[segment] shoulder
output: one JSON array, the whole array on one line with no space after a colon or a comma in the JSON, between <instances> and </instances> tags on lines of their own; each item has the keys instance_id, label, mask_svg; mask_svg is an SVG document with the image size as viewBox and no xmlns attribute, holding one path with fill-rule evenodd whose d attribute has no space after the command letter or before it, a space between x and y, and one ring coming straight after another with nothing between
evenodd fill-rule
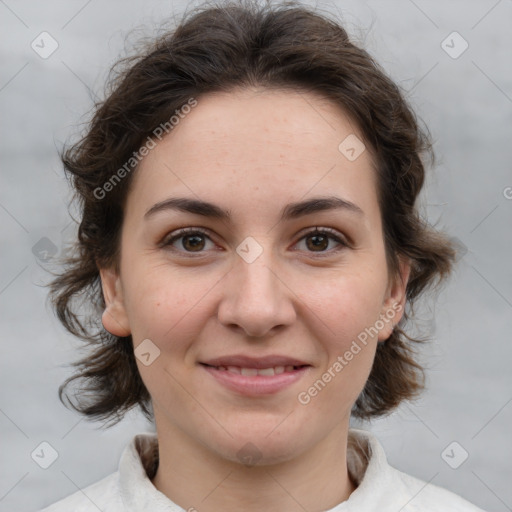
<instances>
[{"instance_id":1,"label":"shoulder","mask_svg":"<svg viewBox=\"0 0 512 512\"><path fill-rule=\"evenodd\" d=\"M150 500L160 499L160 494L154 487L148 477L148 469L154 468L155 458L158 454L158 441L155 433L142 433L133 437L122 453L117 471L85 488L78 490L67 497L37 512L99 512L125 512L128 508L135 510L143 510L142 505L148 504Z\"/></svg>"},{"instance_id":2,"label":"shoulder","mask_svg":"<svg viewBox=\"0 0 512 512\"><path fill-rule=\"evenodd\" d=\"M351 429L349 433L349 440L347 456L349 471L353 476L358 485L357 489L353 492L348 501L350 511L367 510L378 510L382 512L430 512L434 511L453 512L485 512L454 493L443 488L400 471L389 464L381 444L373 434L366 431Z\"/></svg>"},{"instance_id":3,"label":"shoulder","mask_svg":"<svg viewBox=\"0 0 512 512\"><path fill-rule=\"evenodd\" d=\"M399 471L393 468L396 478L400 480L411 500L403 507L403 512L430 512L433 510L443 510L443 512L484 512L484 511L458 495L448 490L428 482L424 481L405 473Z\"/></svg>"},{"instance_id":4,"label":"shoulder","mask_svg":"<svg viewBox=\"0 0 512 512\"><path fill-rule=\"evenodd\" d=\"M40 512L98 512L99 509L103 512L116 512L124 510L120 497L119 486L119 473L115 472L99 481L81 490L79 490L65 498L39 511Z\"/></svg>"}]
</instances>

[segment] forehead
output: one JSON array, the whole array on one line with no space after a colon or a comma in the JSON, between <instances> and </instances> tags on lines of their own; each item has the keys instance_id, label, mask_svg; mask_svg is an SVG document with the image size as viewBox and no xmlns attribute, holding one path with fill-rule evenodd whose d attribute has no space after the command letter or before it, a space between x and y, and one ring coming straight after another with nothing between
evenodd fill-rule
<instances>
[{"instance_id":1,"label":"forehead","mask_svg":"<svg viewBox=\"0 0 512 512\"><path fill-rule=\"evenodd\" d=\"M274 204L278 210L283 202L295 201L310 195L331 195L336 192L365 209L374 209L376 201L375 179L371 157L368 150L363 150L362 136L356 125L338 105L314 93L288 90L275 90L253 88L205 95L197 98L197 104L141 162L135 174L132 186L132 207L147 208L171 195L184 195L214 202L221 198L234 212L240 206L246 211L251 205L260 210ZM347 145L354 148L353 153L346 153Z\"/></svg>"}]
</instances>

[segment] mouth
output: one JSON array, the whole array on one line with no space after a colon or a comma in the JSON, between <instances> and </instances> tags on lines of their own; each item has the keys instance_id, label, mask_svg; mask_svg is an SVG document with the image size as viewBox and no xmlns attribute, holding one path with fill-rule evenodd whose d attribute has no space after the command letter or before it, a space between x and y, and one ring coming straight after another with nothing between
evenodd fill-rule
<instances>
[{"instance_id":1,"label":"mouth","mask_svg":"<svg viewBox=\"0 0 512 512\"><path fill-rule=\"evenodd\" d=\"M303 377L312 366L304 361L282 356L272 356L255 358L239 355L212 359L198 364L221 385L231 391L244 396L257 396L274 394L295 383Z\"/></svg>"},{"instance_id":2,"label":"mouth","mask_svg":"<svg viewBox=\"0 0 512 512\"><path fill-rule=\"evenodd\" d=\"M273 376L297 371L310 365L295 365L279 366L264 368L230 366L226 366L220 365L218 366L201 363L205 366L214 369L214 370L228 372L233 374L253 377L254 376Z\"/></svg>"}]
</instances>

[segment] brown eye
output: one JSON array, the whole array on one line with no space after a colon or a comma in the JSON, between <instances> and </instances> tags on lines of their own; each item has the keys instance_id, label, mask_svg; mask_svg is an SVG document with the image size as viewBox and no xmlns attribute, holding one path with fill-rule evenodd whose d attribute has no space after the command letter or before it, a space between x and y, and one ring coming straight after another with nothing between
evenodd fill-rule
<instances>
[{"instance_id":1,"label":"brown eye","mask_svg":"<svg viewBox=\"0 0 512 512\"><path fill-rule=\"evenodd\" d=\"M336 231L326 228L320 229L316 228L316 229L306 234L300 241L305 240L305 251L308 252L318 253L318 256L329 255L350 246ZM332 249L328 249L333 240L337 245Z\"/></svg>"},{"instance_id":2,"label":"brown eye","mask_svg":"<svg viewBox=\"0 0 512 512\"><path fill-rule=\"evenodd\" d=\"M182 245L184 249L192 251L197 251L203 249L205 244L204 240L202 235L189 235L182 237Z\"/></svg>"},{"instance_id":3,"label":"brown eye","mask_svg":"<svg viewBox=\"0 0 512 512\"><path fill-rule=\"evenodd\" d=\"M200 253L205 251L208 239L211 243L210 237L203 231L195 229L185 229L177 232L170 237L166 238L161 244L162 247L169 248L178 252L193 253Z\"/></svg>"},{"instance_id":4,"label":"brown eye","mask_svg":"<svg viewBox=\"0 0 512 512\"><path fill-rule=\"evenodd\" d=\"M323 250L327 249L329 242L329 237L321 234L312 234L314 235L309 235L305 238L311 242L306 244L309 249L315 251L318 249Z\"/></svg>"}]
</instances>

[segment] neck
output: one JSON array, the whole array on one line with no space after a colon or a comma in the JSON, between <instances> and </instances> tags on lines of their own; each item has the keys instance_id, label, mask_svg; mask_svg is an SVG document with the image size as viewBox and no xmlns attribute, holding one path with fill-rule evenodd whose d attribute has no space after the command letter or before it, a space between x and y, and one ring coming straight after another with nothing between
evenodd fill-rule
<instances>
[{"instance_id":1,"label":"neck","mask_svg":"<svg viewBox=\"0 0 512 512\"><path fill-rule=\"evenodd\" d=\"M227 512L243 510L249 512L280 512L284 510L291 512L307 510L313 512L329 510L347 499L356 488L349 475L347 468L347 447L348 425L332 433L310 450L293 459L277 464L248 466L222 458L192 440L179 429L158 429L159 448L159 463L158 470L152 482L157 489L185 510L207 512Z\"/></svg>"}]
</instances>

